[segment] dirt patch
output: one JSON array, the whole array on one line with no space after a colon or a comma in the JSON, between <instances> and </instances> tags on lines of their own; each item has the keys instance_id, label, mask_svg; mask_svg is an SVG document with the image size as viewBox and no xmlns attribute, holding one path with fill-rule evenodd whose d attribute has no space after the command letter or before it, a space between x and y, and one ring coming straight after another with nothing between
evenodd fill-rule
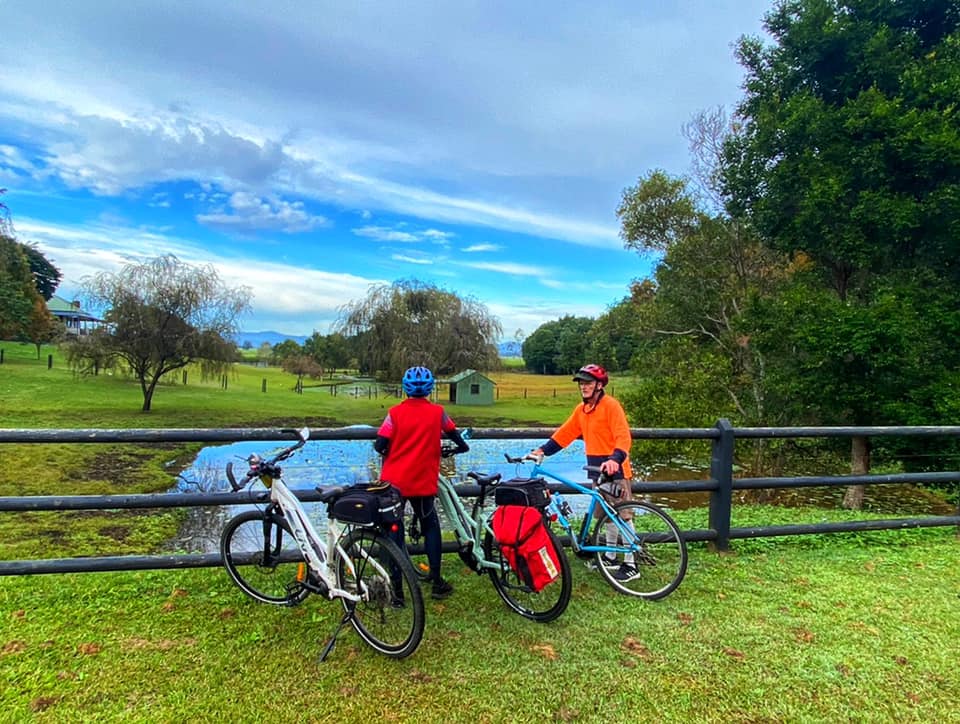
<instances>
[{"instance_id":1,"label":"dirt patch","mask_svg":"<svg viewBox=\"0 0 960 724\"><path fill-rule=\"evenodd\" d=\"M117 541L125 541L130 532L129 527L123 526L107 526L99 529L98 532L101 536L109 537Z\"/></svg>"}]
</instances>

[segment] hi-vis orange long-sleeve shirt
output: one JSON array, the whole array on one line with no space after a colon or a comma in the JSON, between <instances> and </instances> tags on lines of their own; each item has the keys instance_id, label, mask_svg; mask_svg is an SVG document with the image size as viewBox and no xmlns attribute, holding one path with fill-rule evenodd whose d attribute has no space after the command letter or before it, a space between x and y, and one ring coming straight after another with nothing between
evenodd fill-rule
<instances>
[{"instance_id":1,"label":"hi-vis orange long-sleeve shirt","mask_svg":"<svg viewBox=\"0 0 960 724\"><path fill-rule=\"evenodd\" d=\"M611 457L618 460L620 455L615 455L614 451L620 450L625 459L620 462L624 478L632 478L632 472L628 457L632 441L632 437L625 413L619 402L610 396L603 395L594 407L583 403L578 405L570 416L551 436L551 440L562 449L575 440L583 438L588 465L597 466Z\"/></svg>"}]
</instances>

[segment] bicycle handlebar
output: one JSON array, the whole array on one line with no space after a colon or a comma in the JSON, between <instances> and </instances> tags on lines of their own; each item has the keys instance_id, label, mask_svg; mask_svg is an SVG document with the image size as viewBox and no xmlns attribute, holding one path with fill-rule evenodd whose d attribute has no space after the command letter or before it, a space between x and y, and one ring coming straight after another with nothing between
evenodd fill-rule
<instances>
[{"instance_id":1,"label":"bicycle handlebar","mask_svg":"<svg viewBox=\"0 0 960 724\"><path fill-rule=\"evenodd\" d=\"M233 473L233 461L228 462L226 466L226 476L233 490L237 492L247 485L255 477L267 477L276 478L280 476L281 470L277 463L286 459L305 444L309 438L310 432L308 427L304 427L298 430L287 428L281 430L282 433L294 433L298 436L298 440L295 444L285 448L267 460L262 459L258 454L254 453L248 456L246 460L250 469L238 484Z\"/></svg>"},{"instance_id":2,"label":"bicycle handlebar","mask_svg":"<svg viewBox=\"0 0 960 724\"><path fill-rule=\"evenodd\" d=\"M512 464L522 464L526 462L534 462L537 467L541 466L545 456L542 454L527 453L519 457L515 457L505 452L504 456L507 461ZM600 482L612 480L611 476L602 470L601 466L587 465L581 468L588 472L598 473ZM555 473L547 472L547 476L562 480L562 478Z\"/></svg>"}]
</instances>

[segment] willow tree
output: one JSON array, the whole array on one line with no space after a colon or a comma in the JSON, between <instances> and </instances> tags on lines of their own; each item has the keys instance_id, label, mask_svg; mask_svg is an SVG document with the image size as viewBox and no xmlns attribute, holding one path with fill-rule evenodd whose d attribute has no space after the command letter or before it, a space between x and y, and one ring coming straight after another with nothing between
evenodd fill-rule
<instances>
[{"instance_id":1,"label":"willow tree","mask_svg":"<svg viewBox=\"0 0 960 724\"><path fill-rule=\"evenodd\" d=\"M367 297L343 306L337 326L339 331L357 341L360 370L399 380L406 368L415 365L426 365L436 374L444 375L470 368L487 370L496 365L498 358L496 343L502 333L501 325L480 302L417 280L402 280L370 288Z\"/></svg>"},{"instance_id":2,"label":"willow tree","mask_svg":"<svg viewBox=\"0 0 960 724\"><path fill-rule=\"evenodd\" d=\"M149 412L156 387L164 375L193 363L199 363L204 377L221 373L233 362L236 347L231 338L236 334L238 318L249 309L250 289L243 287L234 289L225 286L212 265L192 266L171 255L165 255L140 264L126 264L116 273L105 272L83 279L83 294L90 308L106 310L103 315L106 325L67 347L67 358L72 368L84 371L106 365L118 366L127 370L139 380L143 396L142 411Z\"/></svg>"}]
</instances>

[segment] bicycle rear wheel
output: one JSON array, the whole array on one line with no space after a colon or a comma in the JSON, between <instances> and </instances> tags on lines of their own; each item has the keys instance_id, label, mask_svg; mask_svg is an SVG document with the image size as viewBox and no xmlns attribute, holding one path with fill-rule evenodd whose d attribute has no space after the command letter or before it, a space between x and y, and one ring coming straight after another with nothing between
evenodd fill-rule
<instances>
[{"instance_id":1,"label":"bicycle rear wheel","mask_svg":"<svg viewBox=\"0 0 960 724\"><path fill-rule=\"evenodd\" d=\"M614 541L607 540L607 519L603 515L595 521L591 536L591 545L616 547L617 564L615 568L604 560L605 556L615 555L613 551L596 553L597 567L610 585L620 592L646 599L655 600L665 597L677 588L685 575L687 564L687 549L678 527L668 515L654 504L640 501L630 501L613 506L620 518L636 532L636 539L628 541L618 532Z\"/></svg>"},{"instance_id":2,"label":"bicycle rear wheel","mask_svg":"<svg viewBox=\"0 0 960 724\"><path fill-rule=\"evenodd\" d=\"M220 551L225 568L236 585L248 595L258 601L269 604L290 606L300 604L310 593L298 579L298 571L305 571L307 565L286 520L267 511L252 510L240 514L228 521L221 536Z\"/></svg>"},{"instance_id":3,"label":"bicycle rear wheel","mask_svg":"<svg viewBox=\"0 0 960 724\"><path fill-rule=\"evenodd\" d=\"M495 541L491 532L487 530L484 539L483 550L486 561L496 563L495 567L486 569L497 592L510 609L528 619L543 623L553 621L565 611L570 601L572 590L572 573L569 561L559 539L548 523L545 523L550 541L554 548L559 564L559 576L538 592L530 588L510 565L499 546Z\"/></svg>"},{"instance_id":4,"label":"bicycle rear wheel","mask_svg":"<svg viewBox=\"0 0 960 724\"><path fill-rule=\"evenodd\" d=\"M360 601L341 600L354 628L363 640L375 650L393 658L403 658L413 653L421 641L425 625L425 608L418 580L408 555L378 530L357 527L349 531L338 546L336 568L339 587L362 596Z\"/></svg>"}]
</instances>

